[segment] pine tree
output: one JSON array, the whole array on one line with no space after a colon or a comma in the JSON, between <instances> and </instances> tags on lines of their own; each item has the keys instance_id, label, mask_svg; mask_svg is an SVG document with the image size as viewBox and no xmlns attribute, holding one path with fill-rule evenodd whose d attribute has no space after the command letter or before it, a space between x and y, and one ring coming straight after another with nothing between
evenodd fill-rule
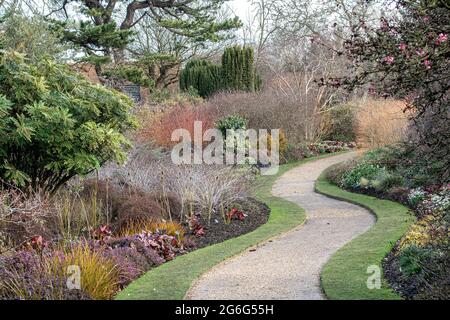
<instances>
[{"instance_id":1,"label":"pine tree","mask_svg":"<svg viewBox=\"0 0 450 320\"><path fill-rule=\"evenodd\" d=\"M55 20L54 24L64 35L64 40L77 48L82 49L89 59L104 62L103 57L113 58L117 64L124 61L124 50L134 39L133 27L145 16L151 19L161 27L175 34L180 35L197 43L204 43L209 41L216 42L229 38L229 32L243 25L237 17L218 21L217 14L227 0L203 1L199 0L187 1L165 1L157 0L135 1L100 0L68 0L61 5L58 0L53 2L54 8L53 13L64 12L67 18L63 20ZM82 20L78 16L81 12L85 17L79 25L72 22L76 20ZM81 9L76 12L67 7L75 4ZM74 15L71 20L67 15Z\"/></svg>"}]
</instances>

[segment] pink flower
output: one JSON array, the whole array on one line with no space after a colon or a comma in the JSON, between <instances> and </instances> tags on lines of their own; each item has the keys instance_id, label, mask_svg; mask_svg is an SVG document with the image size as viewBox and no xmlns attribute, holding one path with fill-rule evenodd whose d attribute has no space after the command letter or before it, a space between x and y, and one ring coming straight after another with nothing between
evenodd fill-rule
<instances>
[{"instance_id":1,"label":"pink flower","mask_svg":"<svg viewBox=\"0 0 450 320\"><path fill-rule=\"evenodd\" d=\"M405 51L407 47L407 45L403 43L400 43L398 47L400 51Z\"/></svg>"},{"instance_id":2,"label":"pink flower","mask_svg":"<svg viewBox=\"0 0 450 320\"><path fill-rule=\"evenodd\" d=\"M382 18L381 21L381 29L386 30L388 29L389 25L386 19Z\"/></svg>"},{"instance_id":3,"label":"pink flower","mask_svg":"<svg viewBox=\"0 0 450 320\"><path fill-rule=\"evenodd\" d=\"M427 68L425 69L431 69L432 65L431 61L427 60L426 60L423 62L425 67Z\"/></svg>"},{"instance_id":4,"label":"pink flower","mask_svg":"<svg viewBox=\"0 0 450 320\"><path fill-rule=\"evenodd\" d=\"M384 57L382 61L387 64L389 65L393 63L395 59L394 58L393 56L387 56L385 57Z\"/></svg>"},{"instance_id":5,"label":"pink flower","mask_svg":"<svg viewBox=\"0 0 450 320\"><path fill-rule=\"evenodd\" d=\"M424 50L422 49L418 49L417 51L416 49L416 54L421 57L425 55L426 54Z\"/></svg>"},{"instance_id":6,"label":"pink flower","mask_svg":"<svg viewBox=\"0 0 450 320\"><path fill-rule=\"evenodd\" d=\"M430 18L429 16L424 16L423 19L424 22L427 23L429 22Z\"/></svg>"},{"instance_id":7,"label":"pink flower","mask_svg":"<svg viewBox=\"0 0 450 320\"><path fill-rule=\"evenodd\" d=\"M446 34L441 33L441 35L440 33L436 41L436 45L440 45L442 43L447 41L448 39L448 35Z\"/></svg>"}]
</instances>

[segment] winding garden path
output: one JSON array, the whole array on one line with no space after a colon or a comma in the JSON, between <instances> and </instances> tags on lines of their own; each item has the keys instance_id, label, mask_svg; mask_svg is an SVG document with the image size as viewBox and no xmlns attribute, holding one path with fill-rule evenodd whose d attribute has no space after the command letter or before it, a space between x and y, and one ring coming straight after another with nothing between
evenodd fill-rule
<instances>
[{"instance_id":1,"label":"winding garden path","mask_svg":"<svg viewBox=\"0 0 450 320\"><path fill-rule=\"evenodd\" d=\"M357 236L367 231L375 222L375 217L367 210L349 203L332 199L318 194L314 192L315 181L326 168L354 157L354 152L327 158L304 164L286 173L277 181L272 190L273 195L290 200L306 210L307 218L306 223L295 230L278 238L265 243L217 266L199 279L187 294L185 298L196 300L243 300L247 299L262 300L278 299L307 300L325 299L320 286L320 273L322 268L331 256L340 248Z\"/></svg>"}]
</instances>

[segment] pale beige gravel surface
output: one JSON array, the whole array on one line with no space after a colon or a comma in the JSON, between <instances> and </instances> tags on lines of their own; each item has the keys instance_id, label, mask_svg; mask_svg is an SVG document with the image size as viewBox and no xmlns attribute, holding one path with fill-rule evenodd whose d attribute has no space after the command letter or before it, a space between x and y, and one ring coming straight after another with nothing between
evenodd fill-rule
<instances>
[{"instance_id":1,"label":"pale beige gravel surface","mask_svg":"<svg viewBox=\"0 0 450 320\"><path fill-rule=\"evenodd\" d=\"M307 163L288 172L278 179L272 190L273 195L293 201L306 210L307 219L304 225L289 233L258 247L256 251L248 251L217 266L200 278L186 295L186 299L199 300L269 300L273 299L284 300L316 300L325 299L320 286L320 273L323 266L336 251L357 236L367 231L375 222L374 216L367 210L352 204L328 198L314 192L315 181L326 168L354 157L356 153L348 153Z\"/></svg>"}]
</instances>

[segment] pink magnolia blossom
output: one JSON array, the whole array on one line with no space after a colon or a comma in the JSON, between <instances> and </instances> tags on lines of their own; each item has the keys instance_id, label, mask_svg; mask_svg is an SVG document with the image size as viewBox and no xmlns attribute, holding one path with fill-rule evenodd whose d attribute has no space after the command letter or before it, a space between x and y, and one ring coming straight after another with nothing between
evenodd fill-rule
<instances>
[{"instance_id":1,"label":"pink magnolia blossom","mask_svg":"<svg viewBox=\"0 0 450 320\"><path fill-rule=\"evenodd\" d=\"M393 37L394 36L398 34L398 31L394 28L393 27L390 31L390 33Z\"/></svg>"},{"instance_id":2,"label":"pink magnolia blossom","mask_svg":"<svg viewBox=\"0 0 450 320\"><path fill-rule=\"evenodd\" d=\"M395 59L394 58L393 56L387 56L385 57L384 57L382 61L387 64L389 65L393 63Z\"/></svg>"},{"instance_id":3,"label":"pink magnolia blossom","mask_svg":"<svg viewBox=\"0 0 450 320\"><path fill-rule=\"evenodd\" d=\"M431 69L432 65L431 61L427 60L426 60L423 62L425 67L427 68L425 69Z\"/></svg>"},{"instance_id":4,"label":"pink magnolia blossom","mask_svg":"<svg viewBox=\"0 0 450 320\"><path fill-rule=\"evenodd\" d=\"M441 35L440 33L436 41L436 44L439 45L442 43L447 41L448 39L448 35L446 34L441 33Z\"/></svg>"},{"instance_id":5,"label":"pink magnolia blossom","mask_svg":"<svg viewBox=\"0 0 450 320\"><path fill-rule=\"evenodd\" d=\"M407 47L407 45L403 43L400 43L398 47L400 51L405 51Z\"/></svg>"},{"instance_id":6,"label":"pink magnolia blossom","mask_svg":"<svg viewBox=\"0 0 450 320\"><path fill-rule=\"evenodd\" d=\"M422 49L418 49L417 51L416 49L416 54L421 57L425 55L426 54L424 50Z\"/></svg>"}]
</instances>

